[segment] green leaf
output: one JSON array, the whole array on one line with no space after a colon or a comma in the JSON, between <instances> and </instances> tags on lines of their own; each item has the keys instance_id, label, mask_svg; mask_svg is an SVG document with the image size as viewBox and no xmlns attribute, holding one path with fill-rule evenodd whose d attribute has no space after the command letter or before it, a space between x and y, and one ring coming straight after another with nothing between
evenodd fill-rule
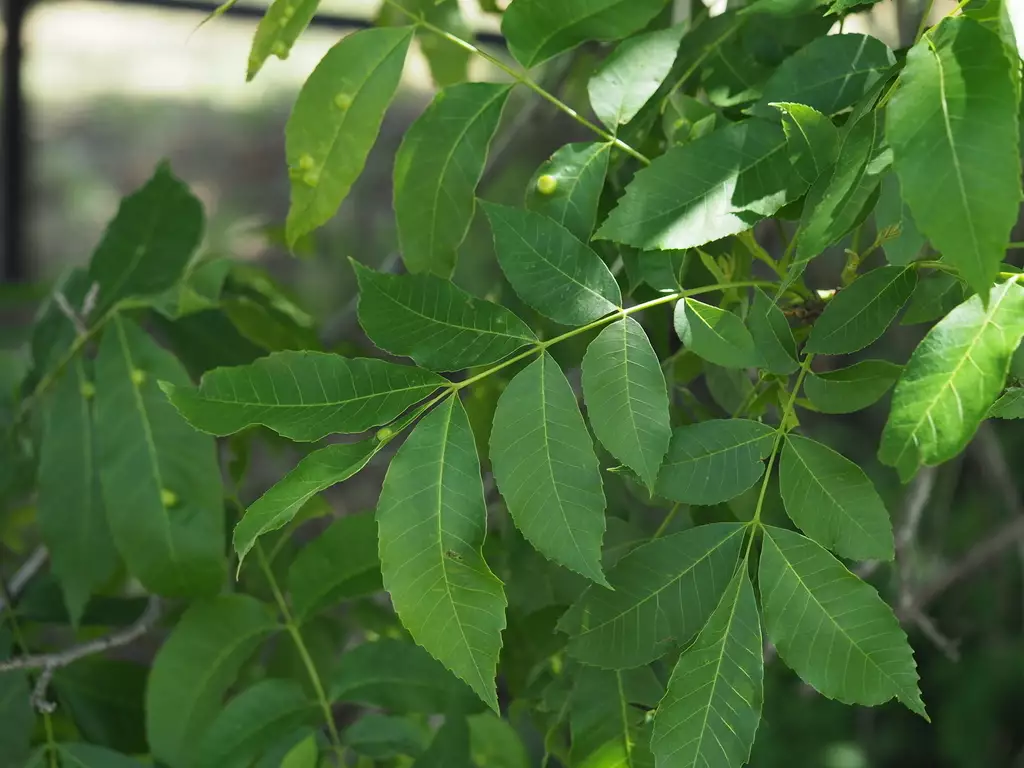
<instances>
[{"instance_id":1,"label":"green leaf","mask_svg":"<svg viewBox=\"0 0 1024 768\"><path fill-rule=\"evenodd\" d=\"M126 756L99 746L81 743L65 744L56 745L56 751L61 760L61 765L65 768L143 768L143 764Z\"/></svg>"},{"instance_id":2,"label":"green leaf","mask_svg":"<svg viewBox=\"0 0 1024 768\"><path fill-rule=\"evenodd\" d=\"M702 245L749 229L757 222L797 199L806 191L807 183L794 170L788 157L786 136L780 124L758 119L752 119L728 126L690 143L672 148L638 172L615 208L598 231L596 237L635 246L643 250L681 249Z\"/></svg>"},{"instance_id":3,"label":"green leaf","mask_svg":"<svg viewBox=\"0 0 1024 768\"><path fill-rule=\"evenodd\" d=\"M1020 387L1012 387L1007 390L992 406L988 411L987 418L1015 419L1024 418L1024 388Z\"/></svg>"},{"instance_id":4,"label":"green leaf","mask_svg":"<svg viewBox=\"0 0 1024 768\"><path fill-rule=\"evenodd\" d=\"M395 0L394 5L382 4L377 20L378 25L408 25L411 18L420 19L444 31L467 41L473 41L473 29L463 13L458 0ZM460 46L454 45L434 31L422 27L417 34L417 43L429 66L435 84L440 88L468 80L467 68L472 54Z\"/></svg>"},{"instance_id":5,"label":"green leaf","mask_svg":"<svg viewBox=\"0 0 1024 768\"><path fill-rule=\"evenodd\" d=\"M289 523L309 500L317 494L351 477L364 468L386 443L371 438L355 443L331 445L308 454L284 477L248 508L234 530L233 545L239 559L239 567L260 536L279 529Z\"/></svg>"},{"instance_id":6,"label":"green leaf","mask_svg":"<svg viewBox=\"0 0 1024 768\"><path fill-rule=\"evenodd\" d=\"M909 325L934 321L947 315L968 298L968 292L963 282L956 276L947 272L937 271L919 280L908 306L901 320L901 325Z\"/></svg>"},{"instance_id":7,"label":"green leaf","mask_svg":"<svg viewBox=\"0 0 1024 768\"><path fill-rule=\"evenodd\" d=\"M346 36L327 53L303 85L286 127L286 157L292 178L290 207L286 226L288 245L293 248L298 240L332 218L361 172L379 131L381 123L398 85L414 27L365 29Z\"/></svg>"},{"instance_id":8,"label":"green leaf","mask_svg":"<svg viewBox=\"0 0 1024 768\"><path fill-rule=\"evenodd\" d=\"M122 200L116 216L110 223L90 262L87 285L98 284L98 294L93 316L98 317L121 300L130 297L152 296L170 288L182 275L201 238L204 222L202 205L185 184L173 175L167 163L161 163L150 180L141 188Z\"/></svg>"},{"instance_id":9,"label":"green leaf","mask_svg":"<svg viewBox=\"0 0 1024 768\"><path fill-rule=\"evenodd\" d=\"M681 656L672 673L666 694L658 706L651 746L658 766L705 766L709 768L733 768L747 763L761 717L763 677L763 651L760 622L752 585L744 567L736 571L710 618L694 643Z\"/></svg>"},{"instance_id":10,"label":"green leaf","mask_svg":"<svg viewBox=\"0 0 1024 768\"><path fill-rule=\"evenodd\" d=\"M333 354L304 351L282 351L256 361L251 365L216 369L205 374L198 389L173 384L164 386L170 400L195 428L219 436L229 435L255 425L264 425L288 439L305 442L316 441L330 434L356 434L388 422L448 382L443 378L415 367L398 365L380 360L359 358L349 359Z\"/></svg>"},{"instance_id":11,"label":"green leaf","mask_svg":"<svg viewBox=\"0 0 1024 768\"><path fill-rule=\"evenodd\" d=\"M775 437L775 429L758 422L742 419L723 419L706 421L677 428L674 433L658 479L657 490L658 495L684 503L703 505L717 504L738 496L756 483L764 473L763 459L770 454Z\"/></svg>"},{"instance_id":12,"label":"green leaf","mask_svg":"<svg viewBox=\"0 0 1024 768\"><path fill-rule=\"evenodd\" d=\"M169 596L190 597L215 593L223 583L225 572L222 485L214 439L194 431L171 405L158 387L158 379L183 387L190 382L179 362L130 321L115 315L104 332L96 361L95 435L103 498L112 537L129 570L148 590Z\"/></svg>"},{"instance_id":13,"label":"green leaf","mask_svg":"<svg viewBox=\"0 0 1024 768\"><path fill-rule=\"evenodd\" d=\"M377 510L382 578L399 618L415 640L472 688L493 709L498 710L494 681L501 640L506 602L501 582L492 574L481 553L487 519L478 455L467 415L457 395L445 399L418 424L393 460L385 478Z\"/></svg>"},{"instance_id":14,"label":"green leaf","mask_svg":"<svg viewBox=\"0 0 1024 768\"><path fill-rule=\"evenodd\" d=\"M1018 91L1014 74L1017 63L1011 64L997 34L970 18L945 18L909 51L900 81L887 110L886 135L893 150L894 164L905 200L919 229L985 300L995 278L1020 206L1021 190L1018 120Z\"/></svg>"},{"instance_id":15,"label":"green leaf","mask_svg":"<svg viewBox=\"0 0 1024 768\"><path fill-rule=\"evenodd\" d=\"M462 714L481 710L481 705L477 695L422 648L409 642L385 638L372 642L366 642L344 653L338 661L332 674L330 693L331 701L353 702L380 708L396 714L458 712Z\"/></svg>"},{"instance_id":16,"label":"green leaf","mask_svg":"<svg viewBox=\"0 0 1024 768\"><path fill-rule=\"evenodd\" d=\"M459 716L447 716L441 727L437 730L429 747L414 763L413 768L459 768L472 765L470 754L470 737L468 725L466 718Z\"/></svg>"},{"instance_id":17,"label":"green leaf","mask_svg":"<svg viewBox=\"0 0 1024 768\"><path fill-rule=\"evenodd\" d=\"M788 516L809 537L842 557L857 560L875 559L888 561L894 557L893 529L886 508L870 480L858 466L830 448L811 439L789 434L786 438L780 465L780 489Z\"/></svg>"},{"instance_id":18,"label":"green leaf","mask_svg":"<svg viewBox=\"0 0 1024 768\"><path fill-rule=\"evenodd\" d=\"M795 172L799 174L808 187L832 168L838 156L840 143L839 133L829 118L815 110L800 104L785 102L773 102L769 105L781 112L784 132L788 143L791 161Z\"/></svg>"},{"instance_id":19,"label":"green leaf","mask_svg":"<svg viewBox=\"0 0 1024 768\"><path fill-rule=\"evenodd\" d=\"M484 202L483 207L490 221L499 264L516 293L530 306L555 321L567 325L582 325L615 311L621 306L622 299L619 287L609 269L592 249L555 221L535 212Z\"/></svg>"},{"instance_id":20,"label":"green leaf","mask_svg":"<svg viewBox=\"0 0 1024 768\"><path fill-rule=\"evenodd\" d=\"M352 261L360 287L358 311L360 324L376 346L392 354L409 356L427 369L455 371L474 366L488 365L503 359L526 345L536 343L536 336L518 317L500 305L478 299L447 280L430 275L390 275L375 272Z\"/></svg>"},{"instance_id":21,"label":"green leaf","mask_svg":"<svg viewBox=\"0 0 1024 768\"><path fill-rule=\"evenodd\" d=\"M572 679L572 687L568 699L571 745L568 764L582 768L653 768L653 760L647 747L649 733L642 732L647 710L654 708L663 694L663 687L649 666L621 671L609 671L583 665L568 672Z\"/></svg>"},{"instance_id":22,"label":"green leaf","mask_svg":"<svg viewBox=\"0 0 1024 768\"><path fill-rule=\"evenodd\" d=\"M677 334L685 347L707 361L726 368L745 368L759 366L763 363L753 338L741 319L734 313L687 297L676 304L674 315L674 326Z\"/></svg>"},{"instance_id":23,"label":"green leaf","mask_svg":"<svg viewBox=\"0 0 1024 768\"><path fill-rule=\"evenodd\" d=\"M856 577L823 548L799 534L766 525L759 574L762 608L768 636L785 663L822 695L849 704L878 705L896 697L911 710L927 718L918 687L918 677L911 647L893 612L872 587Z\"/></svg>"},{"instance_id":24,"label":"green leaf","mask_svg":"<svg viewBox=\"0 0 1024 768\"><path fill-rule=\"evenodd\" d=\"M315 724L320 711L316 702L308 699L300 684L292 680L266 679L243 691L230 701L212 722L197 746L195 764L200 768L248 768L252 761L301 726Z\"/></svg>"},{"instance_id":25,"label":"green leaf","mask_svg":"<svg viewBox=\"0 0 1024 768\"><path fill-rule=\"evenodd\" d=\"M669 404L664 375L658 358L642 326L629 316L605 328L589 346L582 365L583 390L589 418L597 437L613 456L638 474L649 488L653 487L671 436Z\"/></svg>"},{"instance_id":26,"label":"green leaf","mask_svg":"<svg viewBox=\"0 0 1024 768\"><path fill-rule=\"evenodd\" d=\"M896 266L887 266L870 271L836 294L815 322L805 348L806 352L816 354L845 354L855 352L871 344L883 334L912 295L917 281L917 270Z\"/></svg>"},{"instance_id":27,"label":"green leaf","mask_svg":"<svg viewBox=\"0 0 1024 768\"><path fill-rule=\"evenodd\" d=\"M313 541L303 547L291 565L288 574L288 586L296 619L301 622L323 609L344 599L381 590L380 564L377 549L377 527L373 513L363 513L343 517L335 521Z\"/></svg>"},{"instance_id":28,"label":"green leaf","mask_svg":"<svg viewBox=\"0 0 1024 768\"><path fill-rule=\"evenodd\" d=\"M344 742L356 753L374 761L391 760L400 756L418 756L423 750L423 734L420 727L407 719L382 715L371 714L364 715L348 728L344 734Z\"/></svg>"},{"instance_id":29,"label":"green leaf","mask_svg":"<svg viewBox=\"0 0 1024 768\"><path fill-rule=\"evenodd\" d=\"M563 145L544 163L535 172L527 188L525 203L527 208L552 219L567 229L579 240L587 242L591 239L597 218L598 206L608 167L611 144L606 143L577 143ZM543 182L539 181L545 177L549 177Z\"/></svg>"},{"instance_id":30,"label":"green leaf","mask_svg":"<svg viewBox=\"0 0 1024 768\"><path fill-rule=\"evenodd\" d=\"M558 629L570 635L568 648L571 655L586 664L607 668L628 668L646 664L664 655L671 646L685 645L705 623L736 567L745 527L735 523L713 523L655 539L632 550L618 561L607 575L611 590L591 585L558 623Z\"/></svg>"},{"instance_id":31,"label":"green leaf","mask_svg":"<svg viewBox=\"0 0 1024 768\"><path fill-rule=\"evenodd\" d=\"M27 673L22 671L10 671L0 674L0 767L5 768L21 768L29 757L35 713L30 702L31 691ZM5 626L0 629L0 661L6 661L11 655L12 638Z\"/></svg>"},{"instance_id":32,"label":"green leaf","mask_svg":"<svg viewBox=\"0 0 1024 768\"><path fill-rule=\"evenodd\" d=\"M76 356L56 382L46 402L43 418L43 434L39 459L37 520L43 540L49 551L52 573L60 583L71 622L76 626L91 595L111 577L117 565L117 556L104 509L96 459L91 402L95 387L86 377L85 360Z\"/></svg>"},{"instance_id":33,"label":"green leaf","mask_svg":"<svg viewBox=\"0 0 1024 768\"><path fill-rule=\"evenodd\" d=\"M394 182L394 206L403 261L410 272L434 274L449 278L455 267L458 248L465 238L475 212L475 190L485 167L489 145L495 132L510 90L506 85L487 83L461 83L440 91L426 110L406 132L395 159Z\"/></svg>"},{"instance_id":34,"label":"green leaf","mask_svg":"<svg viewBox=\"0 0 1024 768\"><path fill-rule=\"evenodd\" d=\"M588 91L593 110L600 120L613 131L632 120L657 91L672 69L686 25L678 25L631 37L618 45L589 80Z\"/></svg>"},{"instance_id":35,"label":"green leaf","mask_svg":"<svg viewBox=\"0 0 1024 768\"><path fill-rule=\"evenodd\" d=\"M528 68L590 40L610 41L627 37L642 29L665 7L667 0L562 0L554 4L547 0L515 0L504 13L501 30L508 42L509 50L522 65Z\"/></svg>"},{"instance_id":36,"label":"green leaf","mask_svg":"<svg viewBox=\"0 0 1024 768\"><path fill-rule=\"evenodd\" d=\"M838 414L851 413L864 409L876 402L896 383L902 371L902 366L882 360L865 360L848 367L817 374L809 374L804 383L804 392L814 407L824 413Z\"/></svg>"},{"instance_id":37,"label":"green leaf","mask_svg":"<svg viewBox=\"0 0 1024 768\"><path fill-rule=\"evenodd\" d=\"M894 172L888 172L882 178L879 198L875 210L876 227L880 239L884 238L883 247L888 263L896 265L907 265L914 261L920 254L926 242L924 236L920 234L912 218L910 209L902 199L898 178Z\"/></svg>"},{"instance_id":38,"label":"green leaf","mask_svg":"<svg viewBox=\"0 0 1024 768\"><path fill-rule=\"evenodd\" d=\"M265 605L248 596L236 594L220 596L195 603L187 610L157 654L153 664L146 695L147 734L155 757L175 768L192 765L197 746L220 710L222 695L235 681L241 667L265 637L278 627Z\"/></svg>"},{"instance_id":39,"label":"green leaf","mask_svg":"<svg viewBox=\"0 0 1024 768\"><path fill-rule=\"evenodd\" d=\"M316 734L310 734L291 748L281 761L280 768L314 768L318 765L319 751Z\"/></svg>"},{"instance_id":40,"label":"green leaf","mask_svg":"<svg viewBox=\"0 0 1024 768\"><path fill-rule=\"evenodd\" d=\"M799 367L795 340L788 321L780 308L760 288L755 287L753 300L746 323L756 349L763 360L768 371L780 375L788 375L794 373Z\"/></svg>"},{"instance_id":41,"label":"green leaf","mask_svg":"<svg viewBox=\"0 0 1024 768\"><path fill-rule=\"evenodd\" d=\"M516 526L533 546L548 558L600 584L607 584L601 566L601 543L605 527L605 499L599 465L591 438L578 408L575 395L558 364L546 352L513 378L499 398L494 417L490 441L490 453L496 482Z\"/></svg>"},{"instance_id":42,"label":"green leaf","mask_svg":"<svg viewBox=\"0 0 1024 768\"><path fill-rule=\"evenodd\" d=\"M250 82L258 73L267 59L273 55L282 60L287 58L293 45L312 20L319 6L319 0L273 0L258 25L249 55L246 78Z\"/></svg>"},{"instance_id":43,"label":"green leaf","mask_svg":"<svg viewBox=\"0 0 1024 768\"><path fill-rule=\"evenodd\" d=\"M144 705L149 666L140 663L92 655L58 671L54 677L54 691L63 710L73 720L82 740L128 754L138 754L147 752Z\"/></svg>"},{"instance_id":44,"label":"green leaf","mask_svg":"<svg viewBox=\"0 0 1024 768\"><path fill-rule=\"evenodd\" d=\"M981 296L976 295L958 307L932 329L914 352L895 388L890 416L883 433L879 455L882 462L896 468L904 481L909 480L921 465L936 465L953 458L967 445L981 421L1002 390L1011 358L1024 335L1024 288L1014 280L992 288L987 308Z\"/></svg>"},{"instance_id":45,"label":"green leaf","mask_svg":"<svg viewBox=\"0 0 1024 768\"><path fill-rule=\"evenodd\" d=\"M882 121L878 113L872 113L863 119L848 125L843 136L838 158L833 173L820 175L808 193L804 208L796 252L790 275L799 275L806 263L843 237L856 224L871 196L877 188L891 158L885 151Z\"/></svg>"},{"instance_id":46,"label":"green leaf","mask_svg":"<svg viewBox=\"0 0 1024 768\"><path fill-rule=\"evenodd\" d=\"M828 116L835 115L856 105L895 64L895 58L891 50L877 38L860 34L840 34L818 37L785 60L775 71L763 88L762 98L751 110L752 114L768 118L773 117L772 102L790 102L804 105Z\"/></svg>"}]
</instances>

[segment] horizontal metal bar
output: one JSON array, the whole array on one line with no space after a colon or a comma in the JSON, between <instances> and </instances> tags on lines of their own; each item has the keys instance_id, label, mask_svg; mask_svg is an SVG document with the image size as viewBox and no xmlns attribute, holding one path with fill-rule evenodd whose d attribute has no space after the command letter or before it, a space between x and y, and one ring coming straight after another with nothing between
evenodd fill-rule
<instances>
[{"instance_id":1,"label":"horizontal metal bar","mask_svg":"<svg viewBox=\"0 0 1024 768\"><path fill-rule=\"evenodd\" d=\"M154 7L191 11L208 15L212 13L219 7L219 3L202 0L104 0L113 4ZM374 21L366 18L341 16L320 13L314 16L310 26L315 28L334 29L361 29L375 26ZM263 18L266 8L237 3L224 15L240 18ZM489 32L478 32L475 36L479 42L491 45L505 45L505 40L502 35Z\"/></svg>"}]
</instances>

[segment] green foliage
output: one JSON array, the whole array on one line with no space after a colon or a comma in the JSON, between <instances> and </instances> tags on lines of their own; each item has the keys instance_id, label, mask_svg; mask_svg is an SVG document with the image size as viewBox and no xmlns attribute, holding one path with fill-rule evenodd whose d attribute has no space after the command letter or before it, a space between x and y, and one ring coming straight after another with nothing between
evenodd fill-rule
<instances>
[{"instance_id":1,"label":"green foliage","mask_svg":"<svg viewBox=\"0 0 1024 768\"><path fill-rule=\"evenodd\" d=\"M858 575L900 558L920 515L897 516L895 481L958 457L987 418L1009 426L1024 416L1024 287L1006 252L1020 202L1020 75L1013 14L1001 2L969 6L921 32L906 56L868 35L825 33L860 4L763 1L674 25L668 0L513 0L500 21L511 59L477 47L454 0L384 0L377 27L349 34L331 48L300 90L284 136L291 200L284 240L311 250L359 178L399 84L414 37L441 89L405 132L394 161L394 217L403 270L378 271L351 259L363 335L338 343L268 274L201 247L203 207L166 164L122 204L89 263L58 281L0 398L0 544L20 553L27 528L49 551L49 574L4 600L0 660L0 765L395 767L740 767L783 742L789 713L806 728L831 704L801 695L771 709L797 677L829 700L872 707L893 699L927 720L913 651L901 623L924 621L906 595L907 562L877 591ZM520 97L541 98L591 132L508 180L500 162L522 133ZM317 11L317 2L274 0L256 30L247 76L254 77L269 57L285 58ZM888 408L875 465L848 438L846 414ZM161 601L163 642L150 665L94 656L153 630ZM66 654L36 660L62 642L88 642ZM322 495L341 483L342 512Z\"/></svg>"}]
</instances>

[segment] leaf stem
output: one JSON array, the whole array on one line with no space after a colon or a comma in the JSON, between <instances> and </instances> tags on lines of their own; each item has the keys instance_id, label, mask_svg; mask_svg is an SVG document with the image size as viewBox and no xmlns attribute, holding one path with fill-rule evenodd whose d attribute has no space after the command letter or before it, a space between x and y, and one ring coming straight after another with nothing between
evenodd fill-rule
<instances>
[{"instance_id":1,"label":"leaf stem","mask_svg":"<svg viewBox=\"0 0 1024 768\"><path fill-rule=\"evenodd\" d=\"M935 0L929 0L928 4L921 17L914 39L914 44L920 41L923 36L924 35L928 25L927 23L935 4Z\"/></svg>"},{"instance_id":2,"label":"leaf stem","mask_svg":"<svg viewBox=\"0 0 1024 768\"><path fill-rule=\"evenodd\" d=\"M796 400L804 379L810 369L814 354L807 354L802 364L789 399L782 413L779 426L776 430L775 439L761 486L753 517L748 524L752 529L744 557L746 561L749 557L756 532L761 526L761 516L771 475L784 437L789 430L788 423L794 411Z\"/></svg>"},{"instance_id":3,"label":"leaf stem","mask_svg":"<svg viewBox=\"0 0 1024 768\"><path fill-rule=\"evenodd\" d=\"M324 717L332 744L339 755L344 749L322 681L302 636L297 624L293 618L260 543L257 542L254 547L260 567L268 582L275 601L285 621L286 628L293 640L298 653L307 672Z\"/></svg>"},{"instance_id":4,"label":"leaf stem","mask_svg":"<svg viewBox=\"0 0 1024 768\"><path fill-rule=\"evenodd\" d=\"M589 120L532 80L527 74L507 65L499 59L466 40L455 35L429 22L421 16L405 8L395 0L385 0L386 4L412 20L419 26L437 35L468 52L479 57L501 70L518 83L525 86L546 100L579 123L622 151L633 157L645 165L650 165L650 159L615 136Z\"/></svg>"},{"instance_id":5,"label":"leaf stem","mask_svg":"<svg viewBox=\"0 0 1024 768\"><path fill-rule=\"evenodd\" d=\"M774 282L754 280L715 284L671 293L637 305L619 310L583 326L571 330L547 341L543 341L521 353L457 384L453 384L452 389L458 391L479 381L503 369L568 339L647 309L691 296L733 288L774 286Z\"/></svg>"},{"instance_id":6,"label":"leaf stem","mask_svg":"<svg viewBox=\"0 0 1024 768\"><path fill-rule=\"evenodd\" d=\"M676 515L681 505L681 502L675 502L653 535L652 540L659 538L662 535Z\"/></svg>"}]
</instances>

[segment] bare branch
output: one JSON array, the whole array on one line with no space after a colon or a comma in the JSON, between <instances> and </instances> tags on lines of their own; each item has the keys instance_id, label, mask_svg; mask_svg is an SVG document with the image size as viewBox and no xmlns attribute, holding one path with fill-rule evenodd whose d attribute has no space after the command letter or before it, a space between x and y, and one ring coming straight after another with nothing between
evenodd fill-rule
<instances>
[{"instance_id":1,"label":"bare branch","mask_svg":"<svg viewBox=\"0 0 1024 768\"><path fill-rule=\"evenodd\" d=\"M12 600L17 598L27 585L37 574L47 562L49 554L45 546L39 546L29 557L14 574L6 585L6 591ZM0 593L0 613L4 610L7 604L4 595Z\"/></svg>"},{"instance_id":2,"label":"bare branch","mask_svg":"<svg viewBox=\"0 0 1024 768\"><path fill-rule=\"evenodd\" d=\"M52 654L24 655L0 662L0 673L19 670L36 669L43 670L32 694L32 704L41 711L52 711L53 705L45 699L46 690L55 671L85 657L130 644L153 628L159 619L161 612L161 605L158 597L152 596L142 615L130 626L100 638L95 639Z\"/></svg>"},{"instance_id":3,"label":"bare branch","mask_svg":"<svg viewBox=\"0 0 1024 768\"><path fill-rule=\"evenodd\" d=\"M897 563L916 539L924 511L927 506L935 487L937 472L936 467L925 467L914 479L906 495L901 527L894 537ZM881 561L873 560L865 562L855 571L862 579L871 575L881 566Z\"/></svg>"}]
</instances>

